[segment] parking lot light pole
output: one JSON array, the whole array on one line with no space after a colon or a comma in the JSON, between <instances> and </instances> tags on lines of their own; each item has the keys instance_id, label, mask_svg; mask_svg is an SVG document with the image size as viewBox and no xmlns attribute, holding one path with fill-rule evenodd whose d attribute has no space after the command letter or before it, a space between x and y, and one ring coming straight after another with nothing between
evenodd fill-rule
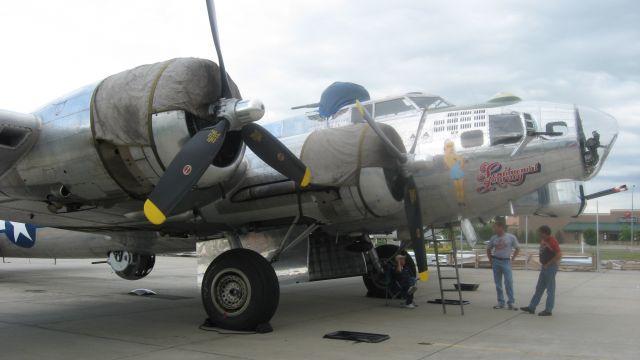
<instances>
[{"instance_id":1,"label":"parking lot light pole","mask_svg":"<svg viewBox=\"0 0 640 360\"><path fill-rule=\"evenodd\" d=\"M634 210L634 195L635 185L632 185L631 194L632 198L631 199L631 226L630 231L631 229L630 243L630 247L632 248L633 247L634 235L634 225L635 221Z\"/></svg>"},{"instance_id":2,"label":"parking lot light pole","mask_svg":"<svg viewBox=\"0 0 640 360\"><path fill-rule=\"evenodd\" d=\"M599 211L598 200L596 200L596 262L596 271L600 273L600 257L599 238Z\"/></svg>"},{"instance_id":3,"label":"parking lot light pole","mask_svg":"<svg viewBox=\"0 0 640 360\"><path fill-rule=\"evenodd\" d=\"M528 215L525 215L525 247L526 251L525 270L528 270L529 248L528 250Z\"/></svg>"}]
</instances>

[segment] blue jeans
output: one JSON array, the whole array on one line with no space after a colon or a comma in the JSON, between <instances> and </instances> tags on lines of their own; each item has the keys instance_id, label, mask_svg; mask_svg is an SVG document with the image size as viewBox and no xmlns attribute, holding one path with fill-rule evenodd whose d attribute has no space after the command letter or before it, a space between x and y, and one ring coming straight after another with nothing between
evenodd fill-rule
<instances>
[{"instance_id":1,"label":"blue jeans","mask_svg":"<svg viewBox=\"0 0 640 360\"><path fill-rule=\"evenodd\" d=\"M547 297L546 302L545 311L552 312L554 306L555 294L555 277L558 270L558 264L553 264L546 268L542 268L540 272L535 292L533 296L529 305L529 308L535 311L536 307L539 303L543 293L546 289L547 293Z\"/></svg>"},{"instance_id":2,"label":"blue jeans","mask_svg":"<svg viewBox=\"0 0 640 360\"><path fill-rule=\"evenodd\" d=\"M398 281L400 288L400 294L403 299L405 299L407 305L413 303L414 298L413 294L409 294L408 291L410 287L415 285L416 279L411 277L407 272L402 272L400 277Z\"/></svg>"},{"instance_id":3,"label":"blue jeans","mask_svg":"<svg viewBox=\"0 0 640 360\"><path fill-rule=\"evenodd\" d=\"M507 304L512 306L515 302L513 292L513 285L511 263L510 259L503 260L495 258L493 258L493 263L492 267L497 294L497 298L498 304L503 305L505 304L503 289L502 279L504 275L504 286L506 289L508 300Z\"/></svg>"}]
</instances>

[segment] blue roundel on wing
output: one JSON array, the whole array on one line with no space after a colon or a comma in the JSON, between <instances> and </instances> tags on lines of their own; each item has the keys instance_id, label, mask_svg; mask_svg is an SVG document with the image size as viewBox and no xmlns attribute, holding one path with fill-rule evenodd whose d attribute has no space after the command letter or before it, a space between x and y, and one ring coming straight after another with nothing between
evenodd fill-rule
<instances>
[{"instance_id":1,"label":"blue roundel on wing","mask_svg":"<svg viewBox=\"0 0 640 360\"><path fill-rule=\"evenodd\" d=\"M29 224L25 224L16 222L4 221L4 231L7 238L13 243L21 247L26 248L30 248L35 245L36 237L36 226Z\"/></svg>"}]
</instances>

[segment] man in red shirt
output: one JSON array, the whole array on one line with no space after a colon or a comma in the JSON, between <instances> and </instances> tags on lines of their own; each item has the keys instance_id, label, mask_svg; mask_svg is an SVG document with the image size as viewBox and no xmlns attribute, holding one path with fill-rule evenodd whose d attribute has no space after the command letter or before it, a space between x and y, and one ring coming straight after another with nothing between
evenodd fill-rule
<instances>
[{"instance_id":1,"label":"man in red shirt","mask_svg":"<svg viewBox=\"0 0 640 360\"><path fill-rule=\"evenodd\" d=\"M529 306L520 308L521 310L531 314L535 313L536 307L539 303L543 293L546 288L547 294L546 305L544 310L537 314L540 316L551 316L554 305L555 295L555 278L562 255L558 242L551 234L551 230L548 226L544 225L538 229L540 240L540 257L541 269L536 287L535 293L530 302Z\"/></svg>"}]
</instances>

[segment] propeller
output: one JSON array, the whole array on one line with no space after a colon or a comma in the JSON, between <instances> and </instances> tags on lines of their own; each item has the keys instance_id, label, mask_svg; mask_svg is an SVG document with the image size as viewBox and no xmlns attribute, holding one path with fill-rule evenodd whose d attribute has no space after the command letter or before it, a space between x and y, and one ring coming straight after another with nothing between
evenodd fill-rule
<instances>
[{"instance_id":1,"label":"propeller","mask_svg":"<svg viewBox=\"0 0 640 360\"><path fill-rule=\"evenodd\" d=\"M409 153L414 154L416 149L420 134L424 125L426 118L427 113L427 109L426 106L421 115L421 117L419 123L412 146Z\"/></svg>"},{"instance_id":2,"label":"propeller","mask_svg":"<svg viewBox=\"0 0 640 360\"><path fill-rule=\"evenodd\" d=\"M254 122L260 119L264 113L264 105L258 100L241 100L233 98L222 55L218 34L215 9L213 0L206 0L211 31L217 54L220 73L221 99L213 99L209 111L216 119L213 125L200 129L182 148L172 161L149 196L144 205L144 214L150 222L157 225L162 224L184 197L195 185L221 149L226 135L230 131L240 131L243 141L260 159L280 173L291 179L302 187L309 185L311 177L310 170L282 143L264 128Z\"/></svg>"},{"instance_id":3,"label":"propeller","mask_svg":"<svg viewBox=\"0 0 640 360\"><path fill-rule=\"evenodd\" d=\"M397 159L399 165L400 175L404 181L404 209L412 245L415 255L420 279L424 281L428 279L425 245L423 229L422 216L418 191L414 178L407 168L409 160L409 156L398 149L384 133L368 112L359 101L356 101L356 107L362 116L382 141L389 153Z\"/></svg>"}]
</instances>

